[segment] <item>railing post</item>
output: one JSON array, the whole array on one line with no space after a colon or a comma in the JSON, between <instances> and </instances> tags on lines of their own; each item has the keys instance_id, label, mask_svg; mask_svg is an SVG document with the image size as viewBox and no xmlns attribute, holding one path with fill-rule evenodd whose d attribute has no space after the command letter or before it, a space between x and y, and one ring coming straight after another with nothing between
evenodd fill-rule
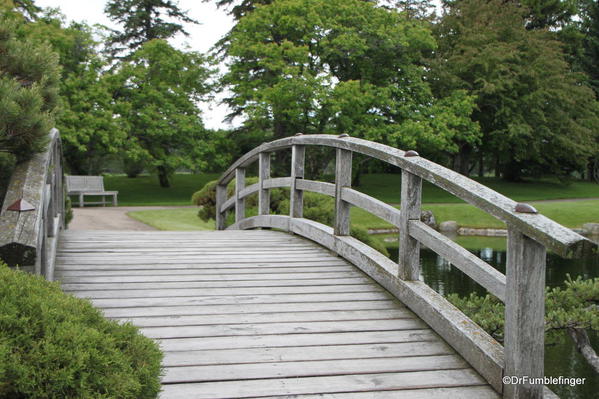
<instances>
[{"instance_id":1,"label":"railing post","mask_svg":"<svg viewBox=\"0 0 599 399\"><path fill-rule=\"evenodd\" d=\"M422 180L419 176L414 175L402 169L401 203L400 216L399 258L399 278L406 280L418 280L420 273L420 243L409 235L409 220L420 220L421 206Z\"/></svg>"},{"instance_id":2,"label":"railing post","mask_svg":"<svg viewBox=\"0 0 599 399\"><path fill-rule=\"evenodd\" d=\"M509 225L506 276L505 327L504 345L505 349L505 376L514 377L542 378L544 374L544 319L546 248L541 244L526 236ZM504 398L517 399L534 399L543 397L543 384L533 385L524 381L524 384L504 384Z\"/></svg>"},{"instance_id":3,"label":"railing post","mask_svg":"<svg viewBox=\"0 0 599 399\"><path fill-rule=\"evenodd\" d=\"M290 216L293 218L303 218L303 191L296 188L296 183L298 179L304 179L305 151L305 147L302 145L293 145L292 148L291 173L292 182L291 180L290 201Z\"/></svg>"},{"instance_id":4,"label":"railing post","mask_svg":"<svg viewBox=\"0 0 599 399\"><path fill-rule=\"evenodd\" d=\"M227 186L225 185L217 184L216 189L216 230L225 230L225 224L226 212L221 212L221 208L226 200L227 192Z\"/></svg>"},{"instance_id":5,"label":"railing post","mask_svg":"<svg viewBox=\"0 0 599 399\"><path fill-rule=\"evenodd\" d=\"M259 195L259 215L268 215L270 212L270 193L269 189L264 187L264 181L270 178L270 153L266 152L262 152L259 156L259 188L260 186Z\"/></svg>"},{"instance_id":6,"label":"railing post","mask_svg":"<svg viewBox=\"0 0 599 399\"><path fill-rule=\"evenodd\" d=\"M336 206L334 234L340 236L345 236L350 235L350 211L351 205L345 201L342 200L341 193L343 187L351 187L352 169L352 151L341 149L336 149L336 156L335 183L335 200Z\"/></svg>"},{"instance_id":7,"label":"railing post","mask_svg":"<svg viewBox=\"0 0 599 399\"><path fill-rule=\"evenodd\" d=\"M235 190L235 199L236 197L235 206L235 222L237 223L245 218L245 198L240 198L240 193L245 187L245 168L237 168L235 172L236 179Z\"/></svg>"}]
</instances>

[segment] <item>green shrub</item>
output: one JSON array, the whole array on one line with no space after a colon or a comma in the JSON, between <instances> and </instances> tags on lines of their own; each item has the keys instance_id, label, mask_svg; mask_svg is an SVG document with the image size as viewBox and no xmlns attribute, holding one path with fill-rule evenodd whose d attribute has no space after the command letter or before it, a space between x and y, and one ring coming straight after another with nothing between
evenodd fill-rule
<instances>
[{"instance_id":1,"label":"green shrub","mask_svg":"<svg viewBox=\"0 0 599 399\"><path fill-rule=\"evenodd\" d=\"M305 192L303 214L305 218L310 219L329 226L333 226L335 217L334 209L335 203L333 198L321 194L310 192ZM199 211L198 216L204 221L208 221L214 219L216 210L216 185L217 181L211 181L200 190L193 195L192 202L197 205L202 207ZM288 215L290 203L288 189L272 189L270 196L270 204L272 213ZM389 255L384 243L368 234L367 230L361 227L352 226L350 234L355 238L370 246L388 257ZM257 214L257 195L247 196L246 205L246 216L252 216ZM235 184L234 180L227 186L227 196L233 195ZM246 178L246 185L248 186L257 182L257 178ZM227 223L233 223L233 217L232 212L228 214Z\"/></svg>"},{"instance_id":2,"label":"green shrub","mask_svg":"<svg viewBox=\"0 0 599 399\"><path fill-rule=\"evenodd\" d=\"M140 334L134 326L107 320L87 301L63 293L57 283L51 283L38 276L11 269L0 263L0 398L6 399L69 398L85 399L108 398L135 399L156 398L160 388L160 363L162 355L156 343Z\"/></svg>"}]
</instances>

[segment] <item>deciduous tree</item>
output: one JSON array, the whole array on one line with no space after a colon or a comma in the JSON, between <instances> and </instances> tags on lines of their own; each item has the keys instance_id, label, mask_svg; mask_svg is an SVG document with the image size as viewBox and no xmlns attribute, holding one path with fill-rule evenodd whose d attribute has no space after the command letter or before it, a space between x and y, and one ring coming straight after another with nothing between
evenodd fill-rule
<instances>
[{"instance_id":1,"label":"deciduous tree","mask_svg":"<svg viewBox=\"0 0 599 399\"><path fill-rule=\"evenodd\" d=\"M496 163L497 168L506 179L516 180L527 174L552 173L566 175L573 171L583 169L589 156L595 153L599 108L591 90L583 84L585 76L572 72L565 58L561 45L550 32L541 29L527 30L524 25L524 10L516 5L498 0L462 0L453 3L436 29L439 47L431 64L435 94L440 97L457 88L466 90L476 98L476 109L472 118L479 123L484 134L481 147L464 147L462 154L468 164L468 154L475 150L483 152Z\"/></svg>"},{"instance_id":2,"label":"deciduous tree","mask_svg":"<svg viewBox=\"0 0 599 399\"><path fill-rule=\"evenodd\" d=\"M110 79L115 95L118 120L125 126L127 133L125 148L130 159L143 162L156 170L162 187L170 187L169 177L177 168L184 167L191 169L205 168L214 147L208 138L208 133L203 126L197 104L211 90L207 82L210 72L207 67L205 57L195 52L184 52L173 48L164 40L156 39L145 44L126 61L121 64L118 70Z\"/></svg>"}]
</instances>

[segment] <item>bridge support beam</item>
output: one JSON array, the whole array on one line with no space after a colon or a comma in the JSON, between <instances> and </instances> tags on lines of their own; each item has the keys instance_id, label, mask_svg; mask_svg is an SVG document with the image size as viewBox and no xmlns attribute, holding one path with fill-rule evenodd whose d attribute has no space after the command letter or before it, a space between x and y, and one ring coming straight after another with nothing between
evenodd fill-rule
<instances>
[{"instance_id":1,"label":"bridge support beam","mask_svg":"<svg viewBox=\"0 0 599 399\"><path fill-rule=\"evenodd\" d=\"M236 176L235 193L235 221L238 222L245 218L245 198L240 197L241 192L245 187L245 177L246 173L245 168L237 168L235 176Z\"/></svg>"},{"instance_id":2,"label":"bridge support beam","mask_svg":"<svg viewBox=\"0 0 599 399\"><path fill-rule=\"evenodd\" d=\"M221 213L221 208L226 200L227 194L227 185L217 184L216 189L216 230L224 230L225 228L226 211Z\"/></svg>"},{"instance_id":3,"label":"bridge support beam","mask_svg":"<svg viewBox=\"0 0 599 399\"><path fill-rule=\"evenodd\" d=\"M343 188L351 188L352 168L352 152L348 150L338 149L337 148L336 154L335 194L336 207L334 234L338 236L346 236L350 235L350 211L351 205L342 199L342 195L341 193Z\"/></svg>"},{"instance_id":4,"label":"bridge support beam","mask_svg":"<svg viewBox=\"0 0 599 399\"><path fill-rule=\"evenodd\" d=\"M268 215L270 212L270 193L269 189L264 187L264 181L269 179L271 174L270 167L270 153L262 152L264 153L260 153L259 160L259 188L260 186L259 195L259 215Z\"/></svg>"},{"instance_id":5,"label":"bridge support beam","mask_svg":"<svg viewBox=\"0 0 599 399\"><path fill-rule=\"evenodd\" d=\"M399 278L406 280L418 280L420 275L420 244L418 240L410 236L409 231L409 222L412 220L420 220L422 188L422 178L402 169L401 203L400 218L399 257Z\"/></svg>"},{"instance_id":6,"label":"bridge support beam","mask_svg":"<svg viewBox=\"0 0 599 399\"><path fill-rule=\"evenodd\" d=\"M506 292L505 331L504 345L505 349L505 376L524 378L542 378L544 374L544 314L546 247L518 231L511 226L508 231L508 243L506 276L507 282ZM504 398L515 399L543 399L543 384L532 384L528 381L521 379L521 383L504 385Z\"/></svg>"},{"instance_id":7,"label":"bridge support beam","mask_svg":"<svg viewBox=\"0 0 599 399\"><path fill-rule=\"evenodd\" d=\"M303 218L303 190L298 190L296 184L298 179L304 179L305 161L305 146L301 145L293 145L292 148L291 175L292 181L291 180L290 199L290 216L293 218Z\"/></svg>"}]
</instances>

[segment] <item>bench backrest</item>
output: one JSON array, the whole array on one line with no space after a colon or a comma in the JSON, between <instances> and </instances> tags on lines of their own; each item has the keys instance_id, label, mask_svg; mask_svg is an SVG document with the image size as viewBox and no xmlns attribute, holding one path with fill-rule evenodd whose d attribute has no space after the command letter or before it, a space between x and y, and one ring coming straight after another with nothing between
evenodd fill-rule
<instances>
[{"instance_id":1,"label":"bench backrest","mask_svg":"<svg viewBox=\"0 0 599 399\"><path fill-rule=\"evenodd\" d=\"M104 189L103 176L76 176L72 175L70 176L66 176L66 184L68 192L101 192L105 191Z\"/></svg>"}]
</instances>

